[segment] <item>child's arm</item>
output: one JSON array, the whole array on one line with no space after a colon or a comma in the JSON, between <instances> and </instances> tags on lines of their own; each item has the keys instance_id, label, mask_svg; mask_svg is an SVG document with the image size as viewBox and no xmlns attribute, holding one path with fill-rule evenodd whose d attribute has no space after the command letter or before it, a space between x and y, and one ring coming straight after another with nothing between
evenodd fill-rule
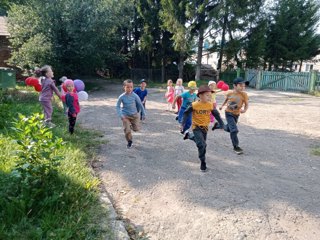
<instances>
[{"instance_id":1,"label":"child's arm","mask_svg":"<svg viewBox=\"0 0 320 240\"><path fill-rule=\"evenodd\" d=\"M121 107L120 107L122 100L122 96L120 96L117 101L116 107L117 113L119 117L119 119L120 117L122 121L124 118L124 117L121 112Z\"/></svg>"},{"instance_id":2,"label":"child's arm","mask_svg":"<svg viewBox=\"0 0 320 240\"><path fill-rule=\"evenodd\" d=\"M180 97L182 96L178 95L174 98L174 100L172 104L172 109L175 109L176 102L178 98L182 98Z\"/></svg>"},{"instance_id":3,"label":"child's arm","mask_svg":"<svg viewBox=\"0 0 320 240\"><path fill-rule=\"evenodd\" d=\"M222 109L226 104L228 100L227 98L226 98L223 103L220 107L219 110L223 110Z\"/></svg>"},{"instance_id":4,"label":"child's arm","mask_svg":"<svg viewBox=\"0 0 320 240\"><path fill-rule=\"evenodd\" d=\"M140 112L141 110L142 116L143 121L145 118L145 111L139 96L135 94L135 99L138 112Z\"/></svg>"},{"instance_id":5,"label":"child's arm","mask_svg":"<svg viewBox=\"0 0 320 240\"><path fill-rule=\"evenodd\" d=\"M245 101L244 104L244 109L239 110L241 111L239 112L244 113L248 110L249 105L248 101Z\"/></svg>"}]
</instances>

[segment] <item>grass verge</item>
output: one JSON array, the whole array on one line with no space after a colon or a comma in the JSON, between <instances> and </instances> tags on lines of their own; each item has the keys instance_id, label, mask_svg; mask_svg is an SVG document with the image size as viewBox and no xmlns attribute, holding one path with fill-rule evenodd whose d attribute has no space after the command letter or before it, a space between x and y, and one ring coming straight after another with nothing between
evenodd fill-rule
<instances>
[{"instance_id":1,"label":"grass verge","mask_svg":"<svg viewBox=\"0 0 320 240\"><path fill-rule=\"evenodd\" d=\"M54 138L62 138L64 144L58 149L52 148L52 157L63 156L53 174L45 179L34 174L40 171L47 173L48 169L42 170L41 158L39 168L31 168L25 164L18 165L23 159L24 153L19 152L20 148L11 129L13 119L18 117L18 113L28 116L41 111L37 92L21 86L18 90L0 91L0 210L0 239L99 239L103 236L113 239L111 229L101 229L99 219L107 217L107 213L99 203L99 179L95 177L87 159L93 159L96 149L99 145L99 133L88 131L76 126L76 131L74 135L69 135L67 129L67 120L63 113L58 100L55 101L54 107L53 122L58 126L49 130ZM17 171L22 174L17 177ZM25 134L35 135L33 132ZM39 149L43 149L42 145Z\"/></svg>"}]
</instances>

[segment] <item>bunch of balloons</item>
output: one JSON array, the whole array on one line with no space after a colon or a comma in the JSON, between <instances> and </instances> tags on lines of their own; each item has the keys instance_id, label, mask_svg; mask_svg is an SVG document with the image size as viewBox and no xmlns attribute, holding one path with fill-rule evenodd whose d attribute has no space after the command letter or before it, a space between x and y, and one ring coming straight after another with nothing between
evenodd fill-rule
<instances>
[{"instance_id":1,"label":"bunch of balloons","mask_svg":"<svg viewBox=\"0 0 320 240\"><path fill-rule=\"evenodd\" d=\"M221 89L223 91L228 91L229 89L229 85L224 82L225 81L220 80L219 82L218 80L217 87L217 88Z\"/></svg>"},{"instance_id":2,"label":"bunch of balloons","mask_svg":"<svg viewBox=\"0 0 320 240\"><path fill-rule=\"evenodd\" d=\"M83 81L79 79L76 79L73 81L74 85L74 92L77 92L79 101L84 101L88 100L88 96L87 92L84 91L85 87L85 85ZM67 79L67 80L63 82L62 87L62 88L66 93L67 91L66 85L67 81L72 81L71 79Z\"/></svg>"},{"instance_id":3,"label":"bunch of balloons","mask_svg":"<svg viewBox=\"0 0 320 240\"><path fill-rule=\"evenodd\" d=\"M25 79L25 84L28 86L33 86L36 91L39 92L42 90L42 85L41 87L40 80L38 78L34 77L29 77Z\"/></svg>"}]
</instances>

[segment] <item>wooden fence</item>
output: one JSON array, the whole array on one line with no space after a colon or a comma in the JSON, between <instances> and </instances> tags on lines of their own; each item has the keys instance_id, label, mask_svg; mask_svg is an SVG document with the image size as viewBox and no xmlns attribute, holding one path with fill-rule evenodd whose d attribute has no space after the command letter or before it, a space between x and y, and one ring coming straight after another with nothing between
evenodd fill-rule
<instances>
[{"instance_id":1,"label":"wooden fence","mask_svg":"<svg viewBox=\"0 0 320 240\"><path fill-rule=\"evenodd\" d=\"M231 85L233 79L240 76L244 78L249 84L249 86L258 89L272 89L281 91L300 92L307 92L320 91L320 73L315 71L307 72L277 72L265 71L253 69L248 69L244 71L239 70L237 71L224 72L219 75L219 78Z\"/></svg>"}]
</instances>

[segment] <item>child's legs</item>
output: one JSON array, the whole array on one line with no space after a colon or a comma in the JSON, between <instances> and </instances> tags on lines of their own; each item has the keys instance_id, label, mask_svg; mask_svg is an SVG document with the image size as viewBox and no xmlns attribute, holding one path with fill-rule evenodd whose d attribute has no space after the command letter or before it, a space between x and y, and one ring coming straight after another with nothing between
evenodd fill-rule
<instances>
[{"instance_id":1,"label":"child's legs","mask_svg":"<svg viewBox=\"0 0 320 240\"><path fill-rule=\"evenodd\" d=\"M45 120L46 122L50 122L52 117L52 114L53 110L51 101L41 101L41 104L43 108Z\"/></svg>"},{"instance_id":2,"label":"child's legs","mask_svg":"<svg viewBox=\"0 0 320 240\"><path fill-rule=\"evenodd\" d=\"M130 128L131 124L130 121L127 117L121 121L123 121L123 126L126 140L129 141L131 141L132 140L131 127Z\"/></svg>"},{"instance_id":3,"label":"child's legs","mask_svg":"<svg viewBox=\"0 0 320 240\"><path fill-rule=\"evenodd\" d=\"M135 114L135 115L129 117L129 120L131 124L133 132L134 130L135 132L140 130L140 121L139 114Z\"/></svg>"},{"instance_id":4,"label":"child's legs","mask_svg":"<svg viewBox=\"0 0 320 240\"><path fill-rule=\"evenodd\" d=\"M233 146L234 147L240 146L239 145L239 141L237 136L238 132L237 124L239 116L234 115L230 113L226 112L226 118L228 125L229 126L227 126L230 132L230 136Z\"/></svg>"},{"instance_id":5,"label":"child's legs","mask_svg":"<svg viewBox=\"0 0 320 240\"><path fill-rule=\"evenodd\" d=\"M182 121L183 115L186 109L187 108L181 107L179 112L178 115L178 121L181 125Z\"/></svg>"},{"instance_id":6,"label":"child's legs","mask_svg":"<svg viewBox=\"0 0 320 240\"><path fill-rule=\"evenodd\" d=\"M69 127L69 131L72 135L74 133L74 129L76 121L76 117L73 117L71 113L69 111L68 113Z\"/></svg>"},{"instance_id":7,"label":"child's legs","mask_svg":"<svg viewBox=\"0 0 320 240\"><path fill-rule=\"evenodd\" d=\"M178 98L176 102L177 103L177 107L178 111L180 110L182 102L182 98Z\"/></svg>"},{"instance_id":8,"label":"child's legs","mask_svg":"<svg viewBox=\"0 0 320 240\"><path fill-rule=\"evenodd\" d=\"M186 130L190 128L192 124L192 115L189 115L186 121L184 129L186 129Z\"/></svg>"},{"instance_id":9,"label":"child's legs","mask_svg":"<svg viewBox=\"0 0 320 240\"><path fill-rule=\"evenodd\" d=\"M197 145L199 158L201 162L205 162L206 146L207 146L206 141L207 135L207 131L198 127L193 130L194 138L194 140L196 144Z\"/></svg>"}]
</instances>

